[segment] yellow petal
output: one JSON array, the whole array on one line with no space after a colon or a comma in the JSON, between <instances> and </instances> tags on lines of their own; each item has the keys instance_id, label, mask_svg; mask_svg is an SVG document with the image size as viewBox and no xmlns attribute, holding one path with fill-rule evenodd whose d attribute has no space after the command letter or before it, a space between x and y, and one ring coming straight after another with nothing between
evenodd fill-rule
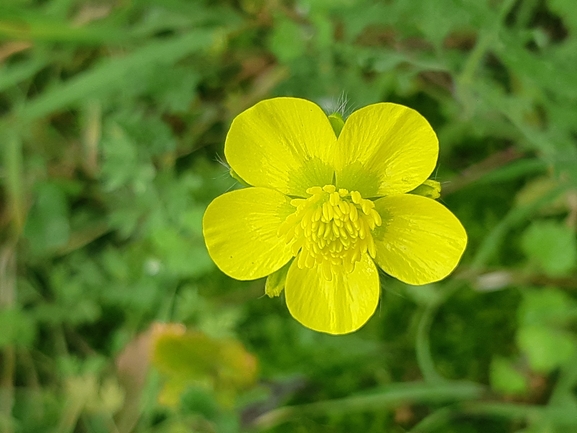
<instances>
[{"instance_id":1,"label":"yellow petal","mask_svg":"<svg viewBox=\"0 0 577 433\"><path fill-rule=\"evenodd\" d=\"M374 197L404 193L412 190L424 182L433 171L438 157L438 140L435 133L425 118L413 109L393 103L380 103L367 106L352 113L345 123L338 140L338 154L336 164L336 176L338 186L350 190L360 191L363 197Z\"/></svg>"},{"instance_id":2,"label":"yellow petal","mask_svg":"<svg viewBox=\"0 0 577 433\"><path fill-rule=\"evenodd\" d=\"M285 290L286 302L291 315L303 325L314 330L331 334L343 334L353 332L362 326L373 314L379 301L380 289L378 273L375 265L368 255L364 254L362 259L355 264L354 272L337 274L329 282L324 276L320 267L300 269L297 264L299 259L295 259L288 272Z\"/></svg>"},{"instance_id":3,"label":"yellow petal","mask_svg":"<svg viewBox=\"0 0 577 433\"><path fill-rule=\"evenodd\" d=\"M220 196L210 203L203 217L203 231L209 254L218 267L229 276L241 280L248 280L260 278L277 271L293 256L284 239L277 235L278 228L287 216L295 210L289 203L289 198L274 190L265 188L248 188L229 192Z\"/></svg>"},{"instance_id":4,"label":"yellow petal","mask_svg":"<svg viewBox=\"0 0 577 433\"><path fill-rule=\"evenodd\" d=\"M377 252L375 260L384 271L404 282L415 285L422 285L443 279L455 269L466 247L467 235L459 220L445 207L432 199L416 195L406 195L381 198L375 201L375 208L382 217L382 225L373 232Z\"/></svg>"},{"instance_id":5,"label":"yellow petal","mask_svg":"<svg viewBox=\"0 0 577 433\"><path fill-rule=\"evenodd\" d=\"M233 121L225 142L225 153L227 161L239 176L253 186L271 187L286 194L304 196L306 189L312 186L321 186L332 183L333 174L332 161L336 143L336 136L327 117L320 107L312 102L303 99L282 97L262 101L238 115Z\"/></svg>"}]
</instances>

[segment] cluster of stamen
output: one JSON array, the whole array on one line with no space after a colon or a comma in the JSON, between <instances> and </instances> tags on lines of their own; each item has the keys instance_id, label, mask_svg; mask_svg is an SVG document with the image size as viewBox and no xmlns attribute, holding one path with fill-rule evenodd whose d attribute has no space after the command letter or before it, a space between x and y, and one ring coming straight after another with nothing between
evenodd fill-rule
<instances>
[{"instance_id":1,"label":"cluster of stamen","mask_svg":"<svg viewBox=\"0 0 577 433\"><path fill-rule=\"evenodd\" d=\"M355 264L367 251L374 259L376 252L372 231L383 223L371 200L363 199L358 191L349 191L345 189L337 189L333 184L322 187L313 187L306 190L310 197L301 199L292 199L291 204L297 210L287 217L279 229L278 236L284 236L286 242L291 244L293 255L298 256L297 263L300 269L320 266L323 274L330 281L334 272L352 272Z\"/></svg>"}]
</instances>

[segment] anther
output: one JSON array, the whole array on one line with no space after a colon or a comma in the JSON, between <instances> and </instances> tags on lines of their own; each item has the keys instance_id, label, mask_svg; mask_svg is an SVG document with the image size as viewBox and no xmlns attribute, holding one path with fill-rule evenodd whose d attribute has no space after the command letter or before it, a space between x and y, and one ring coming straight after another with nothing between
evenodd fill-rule
<instances>
[{"instance_id":1,"label":"anther","mask_svg":"<svg viewBox=\"0 0 577 433\"><path fill-rule=\"evenodd\" d=\"M310 187L306 191L311 197L291 200L290 204L296 208L293 214L289 215L276 232L290 245L293 255L298 256L297 263L300 269L320 266L323 277L329 280L338 272L352 272L357 261L361 260L363 254L370 254L374 259L376 250L371 231L382 224L382 220L371 200L363 199L359 191L349 191L342 188L337 189L334 185Z\"/></svg>"}]
</instances>

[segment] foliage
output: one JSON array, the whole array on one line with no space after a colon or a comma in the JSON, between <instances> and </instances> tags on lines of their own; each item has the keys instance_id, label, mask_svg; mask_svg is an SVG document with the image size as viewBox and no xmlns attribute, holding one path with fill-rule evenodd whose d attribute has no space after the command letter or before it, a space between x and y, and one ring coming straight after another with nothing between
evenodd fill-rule
<instances>
[{"instance_id":1,"label":"foliage","mask_svg":"<svg viewBox=\"0 0 577 433\"><path fill-rule=\"evenodd\" d=\"M577 134L575 102L577 98L577 5L571 0L197 0L149 0L89 2L78 0L3 0L0 11L0 431L13 432L339 432L565 432L577 429L577 298ZM377 101L401 102L423 113L439 135L441 152L436 178L443 185L441 200L461 219L469 234L469 247L457 272L442 283L411 287L384 276L379 310L366 326L352 335L334 337L309 331L291 319L281 298L264 298L264 281L239 283L223 276L209 260L202 237L201 220L208 201L236 184L220 161L225 134L233 117L262 98L287 94L315 100L329 111L344 107L344 113ZM184 374L177 363L151 365L150 328L156 322L185 325L191 338L175 351L203 361L176 391L169 385ZM176 392L176 405L159 398L169 389Z\"/></svg>"}]
</instances>

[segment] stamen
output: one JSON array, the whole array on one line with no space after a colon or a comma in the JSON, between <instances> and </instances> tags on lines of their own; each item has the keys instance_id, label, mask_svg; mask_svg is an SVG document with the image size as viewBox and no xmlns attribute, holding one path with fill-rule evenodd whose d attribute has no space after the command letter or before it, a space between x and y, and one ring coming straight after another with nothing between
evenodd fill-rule
<instances>
[{"instance_id":1,"label":"stamen","mask_svg":"<svg viewBox=\"0 0 577 433\"><path fill-rule=\"evenodd\" d=\"M296 208L294 213L288 216L278 229L278 235L291 245L291 251L297 257L297 264L301 269L319 267L324 278L331 280L334 273L343 272L351 273L354 269L355 263L361 260L363 254L368 253L374 258L376 254L376 248L372 235L374 228L382 224L382 219L371 200L363 199L359 191L350 191L342 188L338 189L333 185L311 187L306 190L310 197L303 199L294 199L289 203Z\"/></svg>"}]
</instances>

